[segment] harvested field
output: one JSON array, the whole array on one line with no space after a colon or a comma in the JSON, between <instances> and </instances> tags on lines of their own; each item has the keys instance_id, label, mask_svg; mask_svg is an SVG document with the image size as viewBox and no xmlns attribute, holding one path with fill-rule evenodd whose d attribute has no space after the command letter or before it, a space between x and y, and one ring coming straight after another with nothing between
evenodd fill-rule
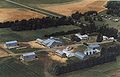
<instances>
[{"instance_id":1,"label":"harvested field","mask_svg":"<svg viewBox=\"0 0 120 77\"><path fill-rule=\"evenodd\" d=\"M1 49L0 50L0 57L4 57L9 56L9 54Z\"/></svg>"},{"instance_id":2,"label":"harvested field","mask_svg":"<svg viewBox=\"0 0 120 77\"><path fill-rule=\"evenodd\" d=\"M83 13L84 12L91 10L95 10L99 12L100 11L106 9L102 6L104 6L107 1L108 0L83 0L83 1L71 3L70 4L58 5L51 6L47 7L45 7L45 9L55 12L65 15L69 15L74 12L79 11Z\"/></svg>"},{"instance_id":3,"label":"harvested field","mask_svg":"<svg viewBox=\"0 0 120 77\"><path fill-rule=\"evenodd\" d=\"M5 51L2 49L2 46L4 45L0 44L0 59L2 57L6 57L10 55Z\"/></svg>"},{"instance_id":4,"label":"harvested field","mask_svg":"<svg viewBox=\"0 0 120 77\"><path fill-rule=\"evenodd\" d=\"M10 21L19 20L25 19L36 18L40 18L44 16L44 15L31 11L23 9L14 9L8 8L4 8L2 9L1 7L0 12L0 22Z\"/></svg>"}]
</instances>

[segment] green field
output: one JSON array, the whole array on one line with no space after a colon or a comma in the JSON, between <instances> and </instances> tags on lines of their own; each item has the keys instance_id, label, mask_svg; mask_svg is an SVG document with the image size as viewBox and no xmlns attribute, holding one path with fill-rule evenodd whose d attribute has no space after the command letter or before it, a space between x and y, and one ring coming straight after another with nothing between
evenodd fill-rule
<instances>
[{"instance_id":1,"label":"green field","mask_svg":"<svg viewBox=\"0 0 120 77\"><path fill-rule=\"evenodd\" d=\"M9 59L1 63L0 64L0 77L44 77L44 73L43 70L44 72L43 68L44 69L43 65L45 65L43 63L39 61L35 61L28 63L27 64L27 65L24 64L20 62L20 61L13 58L12 58L10 59Z\"/></svg>"},{"instance_id":2,"label":"green field","mask_svg":"<svg viewBox=\"0 0 120 77\"><path fill-rule=\"evenodd\" d=\"M3 28L5 29L1 28L0 31L0 42L10 41L11 40L26 41L36 40L38 38L44 38L44 35L48 34L47 35L57 32L66 31L64 32L71 30L80 28L75 26L69 25L71 26L64 26L56 27L45 29L30 31L26 31L16 32L11 30L7 28Z\"/></svg>"}]
</instances>

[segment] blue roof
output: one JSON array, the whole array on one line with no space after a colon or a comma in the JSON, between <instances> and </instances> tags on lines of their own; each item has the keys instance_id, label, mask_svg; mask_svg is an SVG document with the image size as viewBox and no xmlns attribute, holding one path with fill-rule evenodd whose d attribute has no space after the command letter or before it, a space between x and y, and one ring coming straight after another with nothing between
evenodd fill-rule
<instances>
[{"instance_id":1,"label":"blue roof","mask_svg":"<svg viewBox=\"0 0 120 77\"><path fill-rule=\"evenodd\" d=\"M10 42L6 42L6 44L10 44L17 43L17 41L8 41Z\"/></svg>"}]
</instances>

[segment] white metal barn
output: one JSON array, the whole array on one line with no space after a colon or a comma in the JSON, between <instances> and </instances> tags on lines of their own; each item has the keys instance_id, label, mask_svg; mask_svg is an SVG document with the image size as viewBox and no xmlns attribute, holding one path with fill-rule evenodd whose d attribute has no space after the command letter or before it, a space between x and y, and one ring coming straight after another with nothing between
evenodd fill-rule
<instances>
[{"instance_id":1,"label":"white metal barn","mask_svg":"<svg viewBox=\"0 0 120 77\"><path fill-rule=\"evenodd\" d=\"M85 34L86 35L76 34L74 35L77 36L79 39L84 40L88 39L89 37L89 36Z\"/></svg>"},{"instance_id":2,"label":"white metal barn","mask_svg":"<svg viewBox=\"0 0 120 77\"><path fill-rule=\"evenodd\" d=\"M29 52L31 53L26 53L21 55L20 58L21 60L26 61L31 61L36 59L36 55L35 52Z\"/></svg>"},{"instance_id":3,"label":"white metal barn","mask_svg":"<svg viewBox=\"0 0 120 77\"><path fill-rule=\"evenodd\" d=\"M13 48L18 47L18 42L16 41L8 41L10 42L6 42L4 46L9 49Z\"/></svg>"}]
</instances>

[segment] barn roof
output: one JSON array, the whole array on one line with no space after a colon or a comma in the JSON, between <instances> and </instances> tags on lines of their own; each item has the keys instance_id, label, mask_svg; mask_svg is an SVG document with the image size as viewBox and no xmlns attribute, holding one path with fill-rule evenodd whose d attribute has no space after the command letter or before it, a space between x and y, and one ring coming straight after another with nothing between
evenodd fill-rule
<instances>
[{"instance_id":1,"label":"barn roof","mask_svg":"<svg viewBox=\"0 0 120 77\"><path fill-rule=\"evenodd\" d=\"M75 51L75 56L80 59L83 60L84 59L86 55L82 52L81 51L77 51L76 53Z\"/></svg>"},{"instance_id":2,"label":"barn roof","mask_svg":"<svg viewBox=\"0 0 120 77\"><path fill-rule=\"evenodd\" d=\"M35 52L31 52L23 54L23 56L28 56L35 55Z\"/></svg>"},{"instance_id":3,"label":"barn roof","mask_svg":"<svg viewBox=\"0 0 120 77\"><path fill-rule=\"evenodd\" d=\"M16 42L18 41L10 41L8 42L5 43L7 44L18 43Z\"/></svg>"}]
</instances>

